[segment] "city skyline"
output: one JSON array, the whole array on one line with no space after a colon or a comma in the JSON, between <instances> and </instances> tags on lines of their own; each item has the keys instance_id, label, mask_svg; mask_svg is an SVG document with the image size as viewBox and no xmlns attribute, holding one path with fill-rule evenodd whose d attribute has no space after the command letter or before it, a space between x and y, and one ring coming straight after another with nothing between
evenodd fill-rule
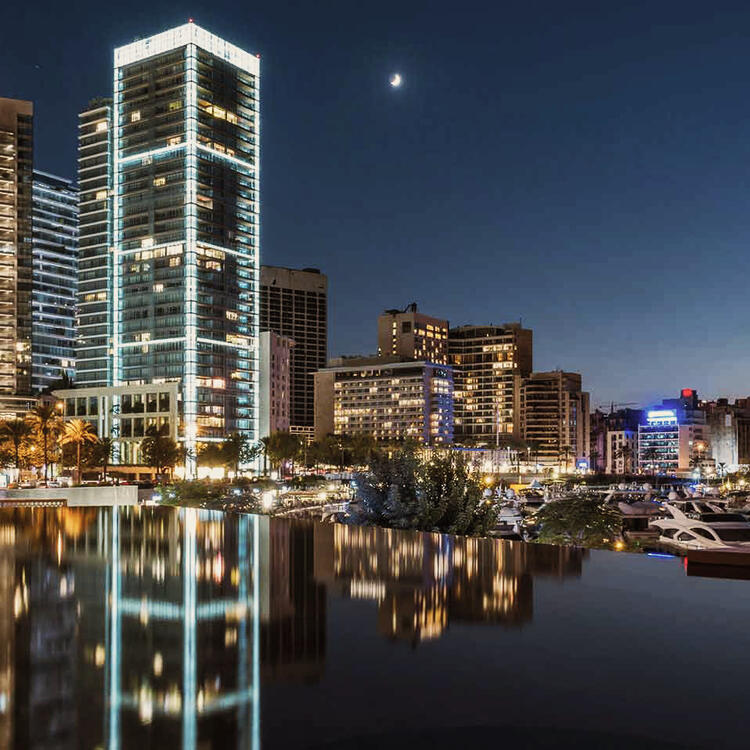
<instances>
[{"instance_id":1,"label":"city skyline","mask_svg":"<svg viewBox=\"0 0 750 750\"><path fill-rule=\"evenodd\" d=\"M746 233L739 30L750 24L749 13L681 6L676 26L671 4L578 14L546 4L541 24L538 12L475 11L446 35L455 20L444 5L426 19L416 3L393 29L389 4L356 10L332 6L321 14L301 7L291 19L286 8L262 7L241 20L222 4L186 9L184 14L158 5L136 6L124 17L104 18L90 33L81 19L93 9L86 4L40 18L30 9L11 9L19 33L5 46L3 95L35 101L36 168L69 177L75 172L75 115L95 92L106 91L112 48L185 21L190 9L198 23L238 45L261 53L268 71L263 121L274 124L264 148L264 263L297 267L314 265L331 276L331 354L375 351L373 319L384 310L417 301L424 313L448 319L451 325L501 323L520 319L536 332L537 368L582 371L592 393L592 404L635 401L645 406L676 387L693 387L706 396L745 396L741 336L728 323L747 311L742 292L725 281L728 265L741 274ZM32 43L31 32L59 31L44 48ZM397 69L405 78L398 91L388 85L388 76ZM704 114L724 111L726 118L713 118L709 125ZM77 45L75 27L91 44ZM445 95L450 95L450 121L445 119ZM638 60L650 60L648 79Z\"/></svg>"}]
</instances>

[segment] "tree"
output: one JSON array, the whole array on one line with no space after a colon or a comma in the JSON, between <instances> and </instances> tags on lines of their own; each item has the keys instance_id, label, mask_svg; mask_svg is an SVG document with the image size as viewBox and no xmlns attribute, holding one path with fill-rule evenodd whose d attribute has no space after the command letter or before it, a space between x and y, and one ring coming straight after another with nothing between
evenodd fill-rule
<instances>
[{"instance_id":1,"label":"tree","mask_svg":"<svg viewBox=\"0 0 750 750\"><path fill-rule=\"evenodd\" d=\"M622 526L622 516L617 509L602 502L601 498L595 496L579 495L549 502L540 509L536 516L540 531L537 541L544 543L596 547L604 546L612 542L619 536Z\"/></svg>"},{"instance_id":2,"label":"tree","mask_svg":"<svg viewBox=\"0 0 750 750\"><path fill-rule=\"evenodd\" d=\"M98 442L98 438L95 430L92 424L82 419L74 419L65 423L59 439L61 445L71 445L75 446L76 452L76 482L80 484L81 472L81 447L85 444L93 444Z\"/></svg>"},{"instance_id":3,"label":"tree","mask_svg":"<svg viewBox=\"0 0 750 750\"><path fill-rule=\"evenodd\" d=\"M45 486L48 482L48 471L50 460L50 449L54 444L54 438L61 428L61 421L59 415L54 406L46 404L42 404L35 407L26 417L26 422L35 434L37 439L41 444L44 469L44 476Z\"/></svg>"},{"instance_id":4,"label":"tree","mask_svg":"<svg viewBox=\"0 0 750 750\"><path fill-rule=\"evenodd\" d=\"M5 420L0 426L0 437L7 439L13 445L14 464L16 469L21 470L21 450L28 440L31 433L31 427L23 420L21 419Z\"/></svg>"},{"instance_id":5,"label":"tree","mask_svg":"<svg viewBox=\"0 0 750 750\"><path fill-rule=\"evenodd\" d=\"M278 467L283 471L283 466L285 462L293 460L298 455L300 448L300 441L299 437L288 432L278 431L262 439L263 450L271 463L272 467Z\"/></svg>"},{"instance_id":6,"label":"tree","mask_svg":"<svg viewBox=\"0 0 750 750\"><path fill-rule=\"evenodd\" d=\"M169 436L169 429L167 425L163 425L157 429L153 427L149 428L141 444L141 453L144 464L157 468L157 474L164 474L167 470L171 471L182 456L180 448L176 442Z\"/></svg>"},{"instance_id":7,"label":"tree","mask_svg":"<svg viewBox=\"0 0 750 750\"><path fill-rule=\"evenodd\" d=\"M374 454L369 471L356 477L360 506L354 519L358 522L396 528L405 528L459 534L486 535L495 523L497 509L495 503L484 499L484 490L479 473L471 469L467 460L451 453L435 456L428 461L420 460L416 452L410 449L397 451L391 456Z\"/></svg>"},{"instance_id":8,"label":"tree","mask_svg":"<svg viewBox=\"0 0 750 750\"><path fill-rule=\"evenodd\" d=\"M234 471L235 475L239 474L240 466L244 464L248 464L255 460L261 453L263 449L261 445L252 443L247 435L240 433L233 433L226 438L221 445L221 450L222 464Z\"/></svg>"},{"instance_id":9,"label":"tree","mask_svg":"<svg viewBox=\"0 0 750 750\"><path fill-rule=\"evenodd\" d=\"M106 480L108 466L113 454L115 446L115 441L110 437L105 437L100 439L97 443L93 444L88 459L91 466L101 467L102 471L102 480Z\"/></svg>"},{"instance_id":10,"label":"tree","mask_svg":"<svg viewBox=\"0 0 750 750\"><path fill-rule=\"evenodd\" d=\"M570 458L573 452L573 448L569 445L565 445L559 448L559 460L564 460L564 471L567 472L569 471Z\"/></svg>"}]
</instances>

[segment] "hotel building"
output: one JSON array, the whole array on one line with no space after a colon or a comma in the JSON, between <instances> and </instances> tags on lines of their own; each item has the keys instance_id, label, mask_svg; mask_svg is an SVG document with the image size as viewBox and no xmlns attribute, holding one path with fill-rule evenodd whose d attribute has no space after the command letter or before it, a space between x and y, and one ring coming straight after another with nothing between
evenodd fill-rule
<instances>
[{"instance_id":1,"label":"hotel building","mask_svg":"<svg viewBox=\"0 0 750 750\"><path fill-rule=\"evenodd\" d=\"M32 316L31 308L33 255L32 251L33 107L32 102L0 98L0 417L12 417L24 412L32 405L31 362Z\"/></svg>"},{"instance_id":2,"label":"hotel building","mask_svg":"<svg viewBox=\"0 0 750 750\"><path fill-rule=\"evenodd\" d=\"M378 354L382 356L397 356L407 359L422 360L444 365L448 363L448 321L428 316L418 311L416 303L412 303L403 310L388 310L378 317Z\"/></svg>"},{"instance_id":3,"label":"hotel building","mask_svg":"<svg viewBox=\"0 0 750 750\"><path fill-rule=\"evenodd\" d=\"M449 444L453 442L453 374L450 367L423 361L404 361L396 357L354 357L332 360L329 367L315 373L315 438L319 440L329 434L346 435L368 435L379 441L396 442L411 438L426 445Z\"/></svg>"},{"instance_id":4,"label":"hotel building","mask_svg":"<svg viewBox=\"0 0 750 750\"><path fill-rule=\"evenodd\" d=\"M455 442L470 444L496 445L509 436L521 437L520 406L520 378L527 376L532 372L532 331L516 323L499 326L463 326L450 329L448 343L449 359L454 371L455 385Z\"/></svg>"},{"instance_id":5,"label":"hotel building","mask_svg":"<svg viewBox=\"0 0 750 750\"><path fill-rule=\"evenodd\" d=\"M81 347L91 353L80 358L81 382L125 386L179 382L180 438L192 454L198 442L218 440L235 431L258 438L258 367L257 362L259 242L259 59L191 23L114 50L114 101L82 114L80 151L82 244L80 301L92 305L81 310ZM111 178L103 173L111 166Z\"/></svg>"},{"instance_id":6,"label":"hotel building","mask_svg":"<svg viewBox=\"0 0 750 750\"><path fill-rule=\"evenodd\" d=\"M532 453L540 467L568 471L580 466L588 468L590 433L589 394L582 391L581 374L558 371L533 373L522 380L521 387L521 418L523 439L532 447Z\"/></svg>"},{"instance_id":7,"label":"hotel building","mask_svg":"<svg viewBox=\"0 0 750 750\"><path fill-rule=\"evenodd\" d=\"M290 357L291 398L290 413L290 431L309 439L313 436L315 417L313 373L326 366L328 339L328 316L327 312L328 290L328 278L318 270L310 268L299 270L280 267L262 266L260 274L261 283L260 302L261 306L260 331L270 331L289 338L294 342Z\"/></svg>"},{"instance_id":8,"label":"hotel building","mask_svg":"<svg viewBox=\"0 0 750 750\"><path fill-rule=\"evenodd\" d=\"M56 385L64 378L74 378L75 352L75 320L77 269L78 193L69 180L34 170L33 185L33 283L32 306L32 390L39 392L52 385Z\"/></svg>"}]
</instances>

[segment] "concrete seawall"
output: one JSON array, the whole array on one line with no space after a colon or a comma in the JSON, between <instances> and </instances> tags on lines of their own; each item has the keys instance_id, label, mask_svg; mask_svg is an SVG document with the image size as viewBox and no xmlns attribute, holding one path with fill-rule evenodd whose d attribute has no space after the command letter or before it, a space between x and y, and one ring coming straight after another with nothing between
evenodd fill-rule
<instances>
[{"instance_id":1,"label":"concrete seawall","mask_svg":"<svg viewBox=\"0 0 750 750\"><path fill-rule=\"evenodd\" d=\"M118 486L92 486L61 488L0 489L0 506L4 503L31 501L63 501L70 507L87 507L125 505L134 505L138 504L139 488L135 485L122 485ZM150 490L145 492L149 496L154 492Z\"/></svg>"}]
</instances>

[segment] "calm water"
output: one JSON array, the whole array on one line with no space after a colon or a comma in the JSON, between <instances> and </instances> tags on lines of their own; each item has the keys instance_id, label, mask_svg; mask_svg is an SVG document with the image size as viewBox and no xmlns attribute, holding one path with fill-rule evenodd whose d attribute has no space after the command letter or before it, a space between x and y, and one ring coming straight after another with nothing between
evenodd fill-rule
<instances>
[{"instance_id":1,"label":"calm water","mask_svg":"<svg viewBox=\"0 0 750 750\"><path fill-rule=\"evenodd\" d=\"M750 746L750 582L688 576L680 560L347 527L187 510L0 510L0 748L138 748L334 748L589 747L593 748L742 747Z\"/></svg>"}]
</instances>

